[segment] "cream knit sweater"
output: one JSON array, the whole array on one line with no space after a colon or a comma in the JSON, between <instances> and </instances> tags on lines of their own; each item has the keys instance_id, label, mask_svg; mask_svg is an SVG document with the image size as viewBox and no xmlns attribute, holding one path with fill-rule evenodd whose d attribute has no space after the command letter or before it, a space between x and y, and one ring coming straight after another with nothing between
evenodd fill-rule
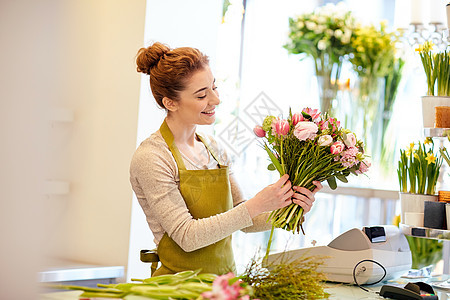
<instances>
[{"instance_id":1,"label":"cream knit sweater","mask_svg":"<svg viewBox=\"0 0 450 300\"><path fill-rule=\"evenodd\" d=\"M229 211L203 219L194 219L187 208L179 189L179 177L177 164L161 134L158 130L141 143L133 155L130 168L130 183L145 214L149 226L154 236L154 243L158 244L165 232L185 251L189 252L212 244L230 235L237 230L241 230L245 232L252 232L269 230L272 226L266 222L268 214L262 214L252 219L245 205L238 205L244 202L241 191L230 169L229 175L234 207ZM230 167L231 161L224 150L213 138L202 135L205 141L213 150L221 163ZM217 168L217 163L211 155L208 164L201 166L183 156L186 169L210 169Z\"/></svg>"}]
</instances>

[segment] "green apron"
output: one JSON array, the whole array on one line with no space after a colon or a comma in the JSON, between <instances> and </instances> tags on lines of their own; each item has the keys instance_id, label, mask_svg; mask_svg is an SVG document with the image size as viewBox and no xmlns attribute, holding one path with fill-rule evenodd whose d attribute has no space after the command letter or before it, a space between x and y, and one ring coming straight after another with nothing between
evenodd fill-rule
<instances>
[{"instance_id":1,"label":"green apron","mask_svg":"<svg viewBox=\"0 0 450 300\"><path fill-rule=\"evenodd\" d=\"M186 170L183 160L179 151L174 142L174 138L165 120L159 129L172 154L178 166L180 182L179 188L189 211L195 220L205 218L225 212L231 209L233 206L227 166L220 165L218 159L201 137L197 135L204 144L213 157L218 163L218 169L193 170ZM157 248L157 252L162 266L156 270L152 276L177 273L181 271L202 269L201 273L212 273L220 275L230 272L236 273L234 258L232 248L231 235L215 243L191 252L186 252L165 233L159 243Z\"/></svg>"}]
</instances>

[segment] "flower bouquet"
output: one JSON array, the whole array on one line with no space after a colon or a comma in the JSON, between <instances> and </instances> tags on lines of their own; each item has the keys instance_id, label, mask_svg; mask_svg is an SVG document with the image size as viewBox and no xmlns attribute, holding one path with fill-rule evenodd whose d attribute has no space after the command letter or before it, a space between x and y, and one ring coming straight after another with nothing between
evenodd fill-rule
<instances>
[{"instance_id":1,"label":"flower bouquet","mask_svg":"<svg viewBox=\"0 0 450 300\"><path fill-rule=\"evenodd\" d=\"M337 187L336 178L343 182L348 182L346 177L352 174L358 175L367 171L371 164L364 153L363 143L356 139L355 135L350 130L341 128L339 121L317 111L317 109L306 108L299 112L293 114L290 110L288 119L283 119L272 116L267 116L262 125L254 127L254 132L257 136L265 139L264 147L268 154L271 162L268 167L269 170L277 170L280 175L288 174L292 185L305 187L312 191L316 187L312 181L326 181L333 190ZM303 208L295 203L284 208L273 211L269 218L272 224L272 237L274 227L281 228L294 232L299 232L301 228Z\"/></svg>"},{"instance_id":2,"label":"flower bouquet","mask_svg":"<svg viewBox=\"0 0 450 300\"><path fill-rule=\"evenodd\" d=\"M355 20L350 10L346 9L344 4L341 2L336 5L330 4L320 7L310 13L306 13L289 19L289 42L284 46L291 54L303 54L314 59L315 71L320 89L320 107L321 111L330 113L332 109L332 101L336 96L340 74L344 57L350 54L353 50L351 40L354 34L355 24Z\"/></svg>"}]
</instances>

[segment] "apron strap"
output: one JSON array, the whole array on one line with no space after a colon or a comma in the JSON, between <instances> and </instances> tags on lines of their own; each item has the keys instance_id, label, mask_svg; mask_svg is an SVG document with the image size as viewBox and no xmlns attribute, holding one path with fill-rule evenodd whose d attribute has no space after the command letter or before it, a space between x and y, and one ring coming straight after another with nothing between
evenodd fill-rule
<instances>
[{"instance_id":1,"label":"apron strap","mask_svg":"<svg viewBox=\"0 0 450 300\"><path fill-rule=\"evenodd\" d=\"M221 165L219 160L218 157L213 150L209 145L209 144L205 142L204 138L198 134L196 134L197 136L200 140L205 146L215 160L217 161L219 168L220 168L224 165Z\"/></svg>"},{"instance_id":2,"label":"apron strap","mask_svg":"<svg viewBox=\"0 0 450 300\"><path fill-rule=\"evenodd\" d=\"M186 168L183 160L179 151L174 142L174 138L172 133L166 122L166 120L165 119L160 128L160 132L162 136L167 144L177 164L179 170L186 170Z\"/></svg>"},{"instance_id":3,"label":"apron strap","mask_svg":"<svg viewBox=\"0 0 450 300\"><path fill-rule=\"evenodd\" d=\"M186 170L186 168L180 152L179 151L174 142L174 138L172 133L166 122L166 120L165 119L160 128L160 130L161 134L168 146L180 170ZM223 167L218 158L218 157L210 146L205 142L204 138L197 134L196 133L197 136L200 140L205 146L212 156L217 162L219 168Z\"/></svg>"}]
</instances>

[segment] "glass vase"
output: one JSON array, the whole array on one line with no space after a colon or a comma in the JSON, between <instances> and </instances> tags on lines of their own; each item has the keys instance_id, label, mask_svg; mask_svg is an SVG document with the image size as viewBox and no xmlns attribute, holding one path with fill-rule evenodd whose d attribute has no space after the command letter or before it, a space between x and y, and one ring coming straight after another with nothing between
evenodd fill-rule
<instances>
[{"instance_id":1,"label":"glass vase","mask_svg":"<svg viewBox=\"0 0 450 300\"><path fill-rule=\"evenodd\" d=\"M327 113L333 116L334 111L334 107L333 102L336 98L338 90L338 81L342 65L342 62L334 62L329 59L327 54L315 59L315 72L318 86L319 90L319 99L320 109L322 113Z\"/></svg>"},{"instance_id":2,"label":"glass vase","mask_svg":"<svg viewBox=\"0 0 450 300\"><path fill-rule=\"evenodd\" d=\"M359 128L359 132L355 132L364 142L372 157L372 160L378 160L382 153L383 119L385 118L384 107L384 77L368 76L359 76L357 80L356 88L354 91L354 110L359 124L352 124L355 128Z\"/></svg>"}]
</instances>

